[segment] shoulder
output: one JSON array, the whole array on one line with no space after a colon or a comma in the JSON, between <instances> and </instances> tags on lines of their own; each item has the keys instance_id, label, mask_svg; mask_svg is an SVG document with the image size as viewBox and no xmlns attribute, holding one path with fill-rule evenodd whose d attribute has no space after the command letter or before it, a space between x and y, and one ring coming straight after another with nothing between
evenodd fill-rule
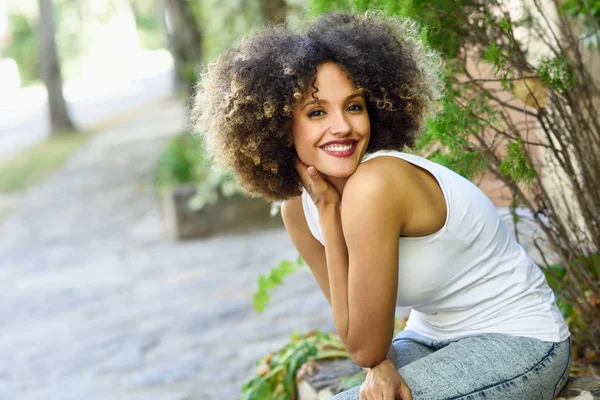
<instances>
[{"instance_id":1,"label":"shoulder","mask_svg":"<svg viewBox=\"0 0 600 400\"><path fill-rule=\"evenodd\" d=\"M281 209L281 213L284 223L287 227L289 223L293 224L297 224L305 221L305 219L302 201L302 196L297 196L288 199L282 203Z\"/></svg>"},{"instance_id":2,"label":"shoulder","mask_svg":"<svg viewBox=\"0 0 600 400\"><path fill-rule=\"evenodd\" d=\"M414 203L411 199L412 192L411 187L415 184L411 165L403 160L395 157L377 157L360 164L352 176L347 181L342 198L342 218L349 224L351 220L357 223L370 221L377 225L389 225L392 220L395 232L405 225L407 219L411 212L410 205Z\"/></svg>"},{"instance_id":3,"label":"shoulder","mask_svg":"<svg viewBox=\"0 0 600 400\"><path fill-rule=\"evenodd\" d=\"M394 205L401 205L405 203L411 192L409 188L415 184L414 169L411 164L397 157L385 156L373 158L359 165L357 169L354 173L348 180L344 189L343 202L350 203L358 203L366 201L375 202L378 204L388 201L392 201Z\"/></svg>"}]
</instances>

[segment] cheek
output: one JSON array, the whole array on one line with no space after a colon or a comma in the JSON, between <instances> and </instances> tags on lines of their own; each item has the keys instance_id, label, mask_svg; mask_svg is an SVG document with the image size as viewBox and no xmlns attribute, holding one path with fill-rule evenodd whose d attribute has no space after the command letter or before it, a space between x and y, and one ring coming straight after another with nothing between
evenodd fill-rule
<instances>
[{"instance_id":1,"label":"cheek","mask_svg":"<svg viewBox=\"0 0 600 400\"><path fill-rule=\"evenodd\" d=\"M311 132L308 127L301 123L295 123L292 130L292 137L293 143L299 156L302 156L302 154L306 154L312 148L314 144L314 140L311 136Z\"/></svg>"},{"instance_id":2,"label":"cheek","mask_svg":"<svg viewBox=\"0 0 600 400\"><path fill-rule=\"evenodd\" d=\"M367 114L361 121L361 132L366 135L370 135L370 120Z\"/></svg>"}]
</instances>

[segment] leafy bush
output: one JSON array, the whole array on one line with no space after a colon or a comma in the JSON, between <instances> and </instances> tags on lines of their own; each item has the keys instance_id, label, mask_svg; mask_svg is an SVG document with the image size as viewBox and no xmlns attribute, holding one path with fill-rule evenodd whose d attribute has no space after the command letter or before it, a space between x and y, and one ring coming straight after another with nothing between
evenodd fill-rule
<instances>
[{"instance_id":1,"label":"leafy bush","mask_svg":"<svg viewBox=\"0 0 600 400\"><path fill-rule=\"evenodd\" d=\"M163 25L160 20L161 16L158 9L156 2L144 0L131 0L131 4L135 19L141 47L148 50L153 50L165 48L167 44Z\"/></svg>"},{"instance_id":2,"label":"leafy bush","mask_svg":"<svg viewBox=\"0 0 600 400\"><path fill-rule=\"evenodd\" d=\"M309 361L330 358L349 356L341 341L337 335L324 333L319 330L315 330L303 335L295 333L291 336L291 342L284 346L281 350L268 354L257 362L258 366L255 376L249 380L243 385L240 400L287 400L295 398L296 384L296 375L301 366Z\"/></svg>"},{"instance_id":3,"label":"leafy bush","mask_svg":"<svg viewBox=\"0 0 600 400\"><path fill-rule=\"evenodd\" d=\"M296 385L299 370L304 366L309 366L311 361L333 358L346 358L350 356L338 335L334 333L325 333L318 330L314 330L306 334L294 333L291 337L291 341L280 350L266 355L257 362L256 374L243 385L240 400L287 400L296 398ZM359 385L364 381L366 374L362 371L354 375L343 379L336 391L337 393ZM404 329L406 322L406 318L395 319L394 337Z\"/></svg>"},{"instance_id":4,"label":"leafy bush","mask_svg":"<svg viewBox=\"0 0 600 400\"><path fill-rule=\"evenodd\" d=\"M199 177L199 169L206 167L206 154L200 142L191 135L184 132L170 139L160 154L154 170L154 179L155 185L159 187L168 186L174 186L179 184L192 183L197 182Z\"/></svg>"},{"instance_id":5,"label":"leafy bush","mask_svg":"<svg viewBox=\"0 0 600 400\"><path fill-rule=\"evenodd\" d=\"M24 85L30 84L39 79L38 72L38 44L35 29L33 25L26 16L18 14L9 14L9 25L11 28L11 41L5 53L6 57L14 59L18 66L22 81Z\"/></svg>"},{"instance_id":6,"label":"leafy bush","mask_svg":"<svg viewBox=\"0 0 600 400\"><path fill-rule=\"evenodd\" d=\"M190 202L190 206L194 209L200 209L209 204L215 204L222 198L236 195L244 195L244 191L235 179L231 172L218 170L212 167L207 157L205 149L200 140L185 131L169 140L158 157L154 170L154 186L159 189L171 187L182 184L193 184L197 186L197 194Z\"/></svg>"}]
</instances>

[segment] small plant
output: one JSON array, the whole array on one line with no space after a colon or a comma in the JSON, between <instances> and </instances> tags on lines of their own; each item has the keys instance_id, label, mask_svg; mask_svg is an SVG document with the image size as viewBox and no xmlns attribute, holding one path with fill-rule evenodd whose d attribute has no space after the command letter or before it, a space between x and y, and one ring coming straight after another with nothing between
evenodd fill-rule
<instances>
[{"instance_id":1,"label":"small plant","mask_svg":"<svg viewBox=\"0 0 600 400\"><path fill-rule=\"evenodd\" d=\"M258 281L258 288L253 297L253 304L255 309L260 312L264 312L265 305L269 302L270 298L269 290L283 283L284 277L297 270L304 264L304 260L299 255L296 261L282 260L279 264L279 266L274 268L267 273L259 276Z\"/></svg>"},{"instance_id":2,"label":"small plant","mask_svg":"<svg viewBox=\"0 0 600 400\"><path fill-rule=\"evenodd\" d=\"M38 43L36 37L35 23L25 16L20 14L9 14L9 23L8 25L11 29L10 35L11 39L3 56L14 59L18 66L22 82L24 86L34 83L40 79L37 70L39 61L38 58Z\"/></svg>"},{"instance_id":3,"label":"small plant","mask_svg":"<svg viewBox=\"0 0 600 400\"><path fill-rule=\"evenodd\" d=\"M349 358L350 356L338 335L334 333L325 333L318 330L314 330L304 335L295 333L291 336L291 341L280 350L266 355L257 362L256 374L243 385L240 400L296 400L296 385L302 378L302 371L311 370L307 366L312 367L310 362L333 358ZM336 391L337 393L359 385L364 381L366 374L362 371L352 376L343 379ZM406 318L397 318L395 322L394 337L405 328Z\"/></svg>"},{"instance_id":4,"label":"small plant","mask_svg":"<svg viewBox=\"0 0 600 400\"><path fill-rule=\"evenodd\" d=\"M160 154L154 169L154 183L157 188L171 187L182 184L194 184L197 188L197 195L190 200L190 208L198 210L209 204L216 204L221 198L245 193L235 179L231 172L218 170L212 167L209 161L204 147L201 141L187 132L183 132L169 140Z\"/></svg>"},{"instance_id":5,"label":"small plant","mask_svg":"<svg viewBox=\"0 0 600 400\"><path fill-rule=\"evenodd\" d=\"M205 166L206 153L201 143L188 133L184 132L170 139L160 154L154 169L154 182L157 187L172 186L179 184L198 182L199 170Z\"/></svg>"},{"instance_id":6,"label":"small plant","mask_svg":"<svg viewBox=\"0 0 600 400\"><path fill-rule=\"evenodd\" d=\"M315 330L303 335L295 333L291 336L291 342L278 351L267 355L258 361L257 374L243 385L240 400L296 400L296 375L301 366L309 361L340 357L350 357L337 335L325 333L318 330Z\"/></svg>"}]
</instances>

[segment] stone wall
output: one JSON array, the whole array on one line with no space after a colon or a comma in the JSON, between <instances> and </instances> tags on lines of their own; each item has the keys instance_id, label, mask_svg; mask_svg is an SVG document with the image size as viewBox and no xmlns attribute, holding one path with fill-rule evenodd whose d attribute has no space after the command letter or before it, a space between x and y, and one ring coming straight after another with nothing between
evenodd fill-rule
<instances>
[{"instance_id":1,"label":"stone wall","mask_svg":"<svg viewBox=\"0 0 600 400\"><path fill-rule=\"evenodd\" d=\"M280 215L270 216L271 205L262 199L244 197L239 195L220 199L218 203L213 205L208 204L197 211L190 206L190 200L195 196L197 188L193 185L180 185L166 191L161 196L161 206L166 234L170 238L175 240L188 239L206 236L217 233L282 226Z\"/></svg>"}]
</instances>

